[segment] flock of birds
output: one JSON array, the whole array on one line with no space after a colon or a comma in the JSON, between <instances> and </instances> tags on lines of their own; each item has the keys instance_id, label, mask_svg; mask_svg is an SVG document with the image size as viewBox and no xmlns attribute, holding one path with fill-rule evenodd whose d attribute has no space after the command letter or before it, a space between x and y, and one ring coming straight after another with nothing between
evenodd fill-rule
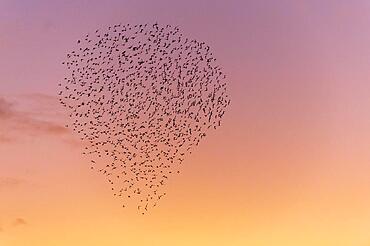
<instances>
[{"instance_id":1,"label":"flock of birds","mask_svg":"<svg viewBox=\"0 0 370 246\"><path fill-rule=\"evenodd\" d=\"M210 129L215 129L221 124L221 120L230 101L226 89L225 76L213 57L209 46L204 43L184 37L180 32L179 28L168 25L162 26L156 23L139 25L121 24L111 26L103 30L97 30L77 41L77 49L67 54L67 59L63 63L67 68L68 74L60 84L59 101L66 108L71 120L67 126L75 132L85 144L85 153L91 161L91 168L103 174L110 184L114 195L122 199L124 207L132 203L143 214L151 208L165 195L164 186L171 175L179 172L181 164Z\"/></svg>"}]
</instances>

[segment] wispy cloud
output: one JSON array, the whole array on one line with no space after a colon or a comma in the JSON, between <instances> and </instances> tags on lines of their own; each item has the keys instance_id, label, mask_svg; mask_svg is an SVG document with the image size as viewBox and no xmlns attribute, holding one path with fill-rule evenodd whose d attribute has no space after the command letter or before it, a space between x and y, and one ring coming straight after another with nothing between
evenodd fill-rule
<instances>
[{"instance_id":1,"label":"wispy cloud","mask_svg":"<svg viewBox=\"0 0 370 246\"><path fill-rule=\"evenodd\" d=\"M68 133L70 131L62 125L56 115L57 109L56 98L51 96L40 94L33 94L14 99L8 99L0 96L0 143L8 143L20 136L29 135L38 135L42 134L53 135L60 135Z\"/></svg>"},{"instance_id":2,"label":"wispy cloud","mask_svg":"<svg viewBox=\"0 0 370 246\"><path fill-rule=\"evenodd\" d=\"M4 228L3 224L0 224L0 233L5 232L5 228L10 230L11 228L28 226L29 225L28 221L24 218L20 217L18 217L14 219L9 221L9 225L8 223Z\"/></svg>"},{"instance_id":3,"label":"wispy cloud","mask_svg":"<svg viewBox=\"0 0 370 246\"><path fill-rule=\"evenodd\" d=\"M0 97L0 119L6 119L10 117L11 115L11 110L10 110L12 106L10 102L6 101L5 99Z\"/></svg>"},{"instance_id":4,"label":"wispy cloud","mask_svg":"<svg viewBox=\"0 0 370 246\"><path fill-rule=\"evenodd\" d=\"M0 190L4 188L13 188L18 186L25 182L25 181L20 179L7 177L0 177Z\"/></svg>"},{"instance_id":5,"label":"wispy cloud","mask_svg":"<svg viewBox=\"0 0 370 246\"><path fill-rule=\"evenodd\" d=\"M12 225L15 227L21 226L25 226L28 225L27 221L23 218L19 218L21 217L17 218L13 221Z\"/></svg>"},{"instance_id":6,"label":"wispy cloud","mask_svg":"<svg viewBox=\"0 0 370 246\"><path fill-rule=\"evenodd\" d=\"M0 144L1 142L4 143L11 143L12 141L12 139L11 138L4 135L0 135Z\"/></svg>"}]
</instances>

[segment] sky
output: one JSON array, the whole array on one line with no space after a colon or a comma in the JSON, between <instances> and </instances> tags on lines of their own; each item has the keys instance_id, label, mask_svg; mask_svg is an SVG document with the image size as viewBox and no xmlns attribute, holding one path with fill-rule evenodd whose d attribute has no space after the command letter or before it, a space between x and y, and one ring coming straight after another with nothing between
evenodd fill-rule
<instances>
[{"instance_id":1,"label":"sky","mask_svg":"<svg viewBox=\"0 0 370 246\"><path fill-rule=\"evenodd\" d=\"M168 0L146 1L96 1L0 0L0 246L25 246L143 245L256 246L325 246L370 245L370 127L370 2L365 0L346 1L342 0L286 0L172 1ZM66 72L61 63L82 35L117 23L156 23L177 25L185 35L209 44L227 76L231 103L224 117L222 126L209 134L193 153L184 162L182 173L168 182L166 196L157 207L144 216L131 209L122 209L120 202L112 196L109 184L97 174L89 169L88 161L81 155L82 147L77 137L64 126L66 116L57 100L57 86Z\"/></svg>"}]
</instances>

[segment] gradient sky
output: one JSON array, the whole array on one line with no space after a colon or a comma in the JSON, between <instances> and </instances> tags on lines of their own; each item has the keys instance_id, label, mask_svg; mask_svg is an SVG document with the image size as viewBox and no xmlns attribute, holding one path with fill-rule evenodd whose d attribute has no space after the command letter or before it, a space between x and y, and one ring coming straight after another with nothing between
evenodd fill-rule
<instances>
[{"instance_id":1,"label":"gradient sky","mask_svg":"<svg viewBox=\"0 0 370 246\"><path fill-rule=\"evenodd\" d=\"M313 246L370 246L370 0L316 0L253 0L203 1L199 0L113 1L100 1L0 0L0 246L114 246L119 245L152 246ZM75 47L76 40L97 28L119 23L155 23L178 25L185 35L207 43L229 78L229 90L232 101L221 127L210 134L185 162L182 174L169 181L167 197L145 217L132 210L122 209L119 201L112 196L108 183L100 176L89 169L88 162L81 154L82 148L76 136L62 126L66 118L56 99L57 85L63 78L65 71L61 63L66 53Z\"/></svg>"}]
</instances>

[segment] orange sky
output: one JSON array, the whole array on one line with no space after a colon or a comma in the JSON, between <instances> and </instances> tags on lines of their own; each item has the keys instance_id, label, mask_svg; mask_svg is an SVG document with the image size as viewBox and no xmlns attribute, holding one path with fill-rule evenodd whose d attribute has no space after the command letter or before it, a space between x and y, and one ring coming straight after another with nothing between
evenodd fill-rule
<instances>
[{"instance_id":1,"label":"orange sky","mask_svg":"<svg viewBox=\"0 0 370 246\"><path fill-rule=\"evenodd\" d=\"M351 1L295 1L291 0L273 1L169 1L91 1L1 0L0 8L0 246L101 246L130 245L179 246L183 245L218 246L306 246L319 245L328 246L370 246L370 44L370 1ZM63 78L64 70L61 62L80 36L97 28L118 23L143 23L155 21L179 26L184 34L209 44L229 79L229 90L232 101L221 127L209 135L184 163L182 173L168 182L167 197L154 209L143 217L133 209L122 209L120 201L114 199L107 181L89 169L88 161L81 155L82 147L77 137L63 127L66 117L58 104L56 96L58 82Z\"/></svg>"}]
</instances>

